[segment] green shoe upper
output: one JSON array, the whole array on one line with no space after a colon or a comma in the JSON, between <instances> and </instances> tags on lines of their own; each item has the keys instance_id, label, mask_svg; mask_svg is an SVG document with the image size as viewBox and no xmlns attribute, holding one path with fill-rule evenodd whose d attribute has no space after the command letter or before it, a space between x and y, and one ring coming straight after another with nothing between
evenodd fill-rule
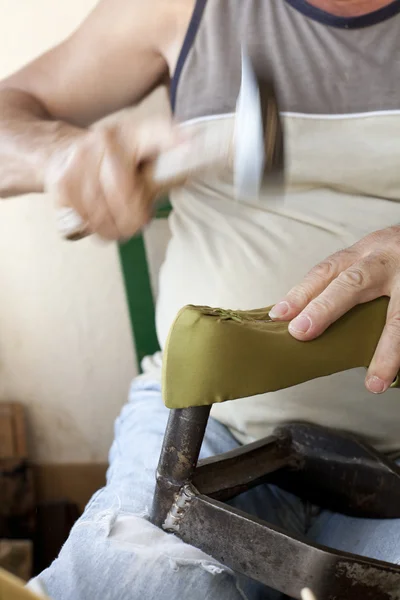
<instances>
[{"instance_id":1,"label":"green shoe upper","mask_svg":"<svg viewBox=\"0 0 400 600\"><path fill-rule=\"evenodd\" d=\"M385 324L388 302L386 297L374 301L357 306L333 324L316 340L304 342L295 339L288 333L288 322L273 322L268 315L271 307L248 311L236 311L189 305L180 311L170 331L164 352L163 369L163 399L168 408L182 408L212 404L229 400L248 397L293 386L309 380L358 367L368 367L373 355Z\"/></svg>"}]
</instances>

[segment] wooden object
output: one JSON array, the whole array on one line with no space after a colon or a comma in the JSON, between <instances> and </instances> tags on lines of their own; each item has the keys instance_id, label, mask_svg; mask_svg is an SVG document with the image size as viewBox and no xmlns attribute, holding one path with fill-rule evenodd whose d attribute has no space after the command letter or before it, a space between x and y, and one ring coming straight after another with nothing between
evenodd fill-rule
<instances>
[{"instance_id":1,"label":"wooden object","mask_svg":"<svg viewBox=\"0 0 400 600\"><path fill-rule=\"evenodd\" d=\"M24 586L23 581L0 568L0 600L38 600L39 596L37 596L32 592L25 587Z\"/></svg>"},{"instance_id":2,"label":"wooden object","mask_svg":"<svg viewBox=\"0 0 400 600\"><path fill-rule=\"evenodd\" d=\"M11 459L27 459L26 429L25 424L24 410L22 405L18 403L6 403L0 403L0 458Z\"/></svg>"},{"instance_id":3,"label":"wooden object","mask_svg":"<svg viewBox=\"0 0 400 600\"><path fill-rule=\"evenodd\" d=\"M33 561L33 543L29 540L0 540L0 567L6 570L22 580L26 581L31 577Z\"/></svg>"},{"instance_id":4,"label":"wooden object","mask_svg":"<svg viewBox=\"0 0 400 600\"><path fill-rule=\"evenodd\" d=\"M32 538L35 527L35 500L32 470L27 461L28 457L24 409L21 404L2 402L0 406L0 567L24 580L28 580L32 574L33 554L33 547Z\"/></svg>"}]
</instances>

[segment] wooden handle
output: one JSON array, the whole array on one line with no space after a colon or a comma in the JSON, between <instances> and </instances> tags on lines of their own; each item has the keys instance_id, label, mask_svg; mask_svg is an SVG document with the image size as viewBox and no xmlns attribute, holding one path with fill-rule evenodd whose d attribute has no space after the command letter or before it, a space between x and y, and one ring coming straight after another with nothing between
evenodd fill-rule
<instances>
[{"instance_id":1,"label":"wooden handle","mask_svg":"<svg viewBox=\"0 0 400 600\"><path fill-rule=\"evenodd\" d=\"M145 164L141 172L148 195L151 199L156 199L169 193L172 189L184 186L187 182L191 174L184 169L176 173L172 173L168 178L162 179L157 177L157 161L153 161Z\"/></svg>"},{"instance_id":2,"label":"wooden handle","mask_svg":"<svg viewBox=\"0 0 400 600\"><path fill-rule=\"evenodd\" d=\"M161 154L152 162L146 163L141 170L141 175L149 192L149 197L155 199L161 195L168 193L171 189L185 185L190 179L204 172L217 171L232 167L233 163L234 131L235 117L233 115L180 125L185 135L185 141L173 148ZM57 217L57 224L59 232L66 240L78 240L90 234L86 225L74 209L67 207L58 208Z\"/></svg>"},{"instance_id":3,"label":"wooden handle","mask_svg":"<svg viewBox=\"0 0 400 600\"><path fill-rule=\"evenodd\" d=\"M183 186L188 180L189 176L187 172L183 172L174 176L167 180L159 181L155 180L156 166L155 162L149 162L142 168L142 175L148 192L146 195L154 201L159 197L164 195L174 188ZM59 233L67 240L72 241L76 241L87 237L90 233L85 223L77 212L73 208L67 207L57 208L57 224Z\"/></svg>"}]
</instances>

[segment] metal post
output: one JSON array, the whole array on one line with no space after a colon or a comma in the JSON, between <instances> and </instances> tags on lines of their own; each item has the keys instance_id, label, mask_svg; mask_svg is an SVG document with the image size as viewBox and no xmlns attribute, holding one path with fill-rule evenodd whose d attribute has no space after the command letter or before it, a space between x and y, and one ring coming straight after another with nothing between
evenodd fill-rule
<instances>
[{"instance_id":1,"label":"metal post","mask_svg":"<svg viewBox=\"0 0 400 600\"><path fill-rule=\"evenodd\" d=\"M210 412L210 406L171 410L168 422L157 472L157 480L151 515L151 521L161 528L174 501L176 495L184 485L190 482L196 467Z\"/></svg>"}]
</instances>

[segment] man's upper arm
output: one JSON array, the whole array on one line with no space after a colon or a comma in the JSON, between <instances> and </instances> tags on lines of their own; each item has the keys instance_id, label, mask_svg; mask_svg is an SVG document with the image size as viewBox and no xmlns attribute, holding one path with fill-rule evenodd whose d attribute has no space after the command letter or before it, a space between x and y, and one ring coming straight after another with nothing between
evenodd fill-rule
<instances>
[{"instance_id":1,"label":"man's upper arm","mask_svg":"<svg viewBox=\"0 0 400 600\"><path fill-rule=\"evenodd\" d=\"M26 92L36 98L46 109L52 117L81 125L87 125L108 114L137 102L164 78L168 75L168 66L162 48L174 43L173 36L180 36L179 25L183 20L174 11L179 11L180 3L173 0L102 0L77 31L68 39L0 83L0 88L15 88Z\"/></svg>"}]
</instances>

